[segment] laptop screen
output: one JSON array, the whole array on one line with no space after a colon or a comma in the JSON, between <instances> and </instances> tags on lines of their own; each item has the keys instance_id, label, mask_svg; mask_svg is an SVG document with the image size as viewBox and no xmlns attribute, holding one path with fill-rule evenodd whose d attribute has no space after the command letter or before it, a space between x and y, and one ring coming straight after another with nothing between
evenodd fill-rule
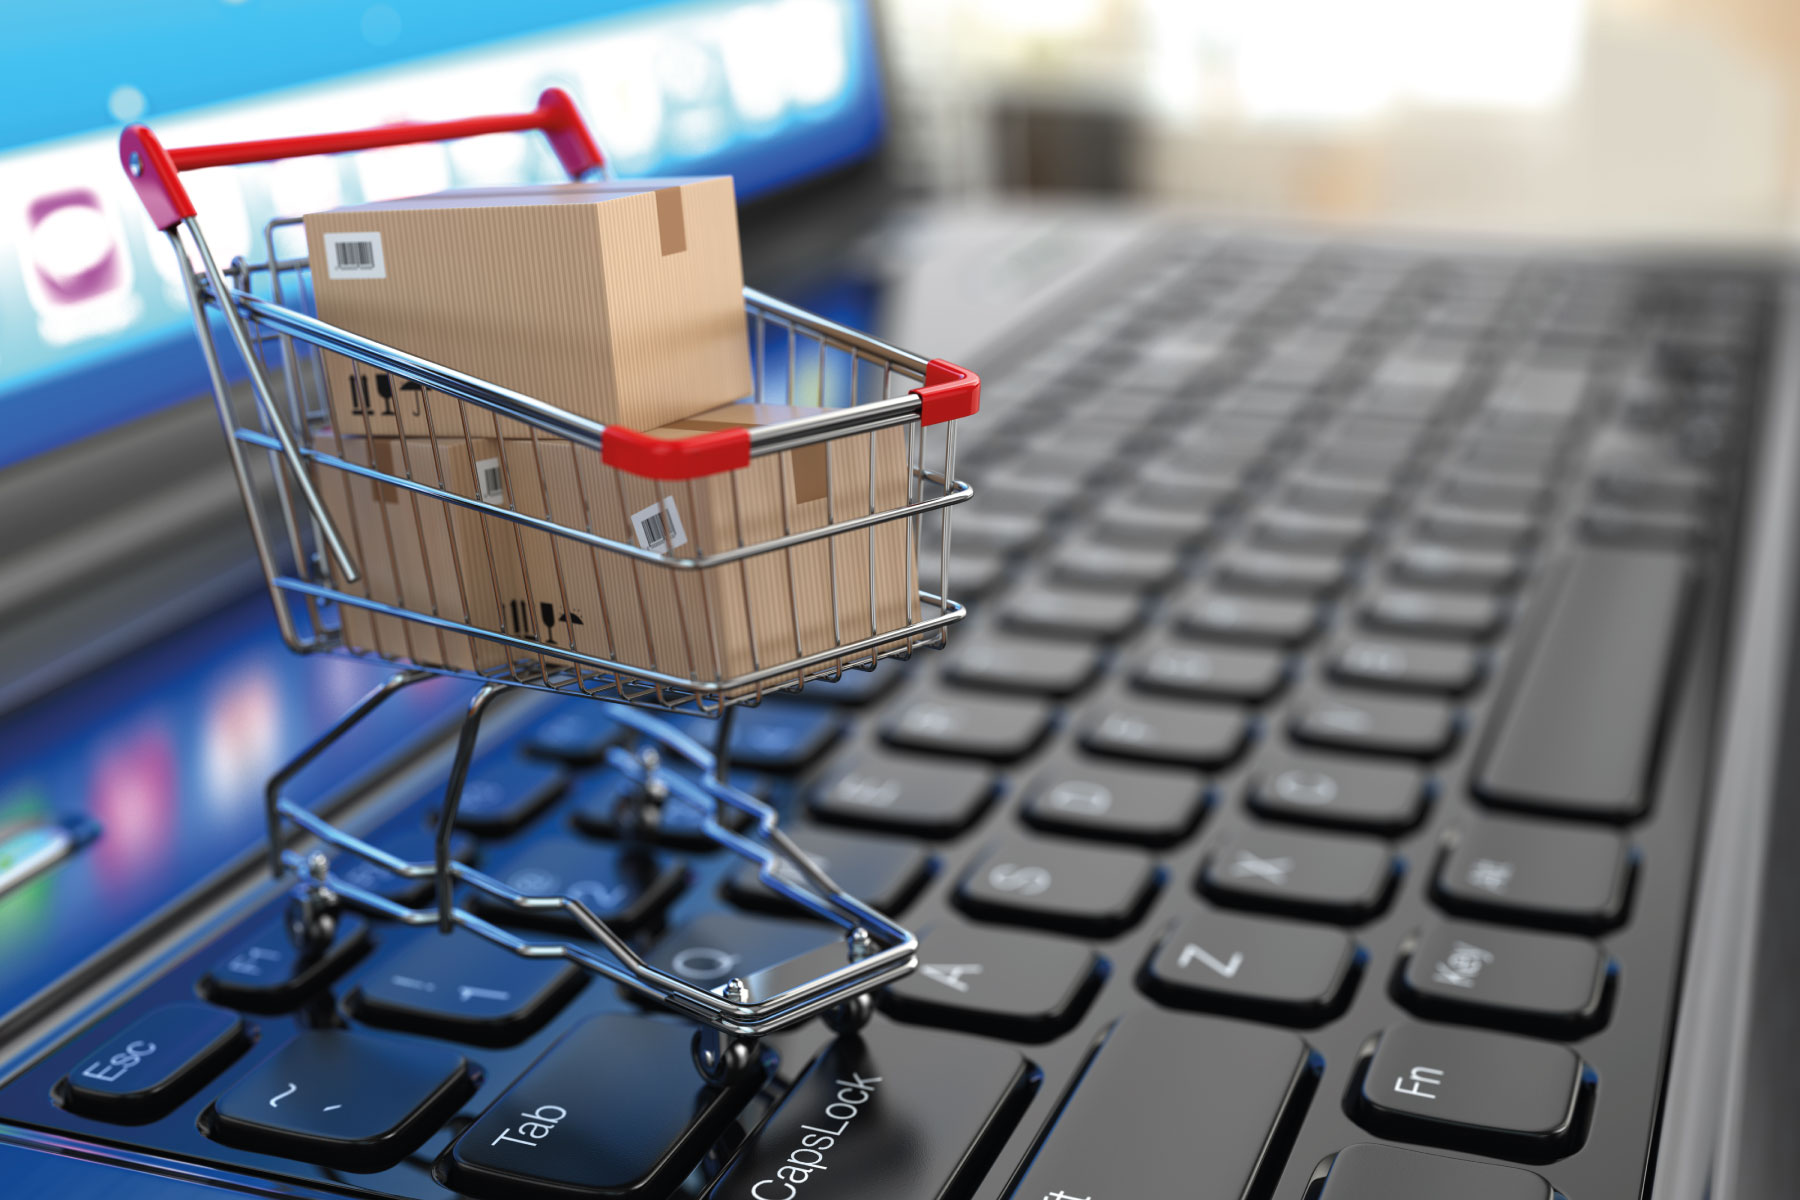
<instances>
[{"instance_id":1,"label":"laptop screen","mask_svg":"<svg viewBox=\"0 0 1800 1200\"><path fill-rule=\"evenodd\" d=\"M874 38L866 0L691 0L686 3L574 0L497 4L489 0L194 0L152 5L133 0L25 4L9 14L0 70L15 101L0 105L0 442L0 468L206 390L206 379L168 243L149 223L117 167L117 129L144 121L171 147L528 109L552 83L572 93L620 175L733 173L742 200L857 162L878 145L884 120ZM208 241L221 264L239 253L258 258L263 225L271 217L455 187L558 180L559 168L540 137L515 135L195 173L186 178Z\"/></svg>"}]
</instances>

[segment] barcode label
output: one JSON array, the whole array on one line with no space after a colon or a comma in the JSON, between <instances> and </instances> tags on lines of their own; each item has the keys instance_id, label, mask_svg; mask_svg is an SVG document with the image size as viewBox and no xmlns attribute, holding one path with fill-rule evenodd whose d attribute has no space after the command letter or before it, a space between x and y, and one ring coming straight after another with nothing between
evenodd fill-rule
<instances>
[{"instance_id":1,"label":"barcode label","mask_svg":"<svg viewBox=\"0 0 1800 1200\"><path fill-rule=\"evenodd\" d=\"M631 518L635 534L641 548L658 553L663 553L687 544L687 538L675 501L669 497L658 504L650 505L634 513Z\"/></svg>"},{"instance_id":2,"label":"barcode label","mask_svg":"<svg viewBox=\"0 0 1800 1200\"><path fill-rule=\"evenodd\" d=\"M333 279L386 279L385 262L381 234L374 232L355 232L351 233L328 233L324 235L324 249L328 276Z\"/></svg>"},{"instance_id":3,"label":"barcode label","mask_svg":"<svg viewBox=\"0 0 1800 1200\"><path fill-rule=\"evenodd\" d=\"M500 458L488 458L477 461L476 466L479 499L490 504L502 504L505 496Z\"/></svg>"}]
</instances>

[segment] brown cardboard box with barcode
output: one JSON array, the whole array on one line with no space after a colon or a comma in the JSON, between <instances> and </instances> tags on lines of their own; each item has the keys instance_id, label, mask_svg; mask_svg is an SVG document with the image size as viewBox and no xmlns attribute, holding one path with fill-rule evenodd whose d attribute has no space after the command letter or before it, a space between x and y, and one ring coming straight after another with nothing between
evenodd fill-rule
<instances>
[{"instance_id":1,"label":"brown cardboard box with barcode","mask_svg":"<svg viewBox=\"0 0 1800 1200\"><path fill-rule=\"evenodd\" d=\"M682 678L720 681L901 628L917 619L916 566L904 519L699 571L680 570L408 493L387 501L385 523L375 516L374 485L351 477L340 501L354 510L372 594L434 597L445 617L444 597L478 596L467 608L481 625L541 643L548 668L570 665L551 651L557 647ZM906 504L909 470L905 430L892 428L755 459L748 468L689 481L658 483L605 466L596 452L557 439L476 441L474 448L438 438L448 489L512 508L525 515L678 558L704 556ZM516 651L397 619L345 613L345 641L359 648L407 647L402 655L425 665L496 667ZM719 429L802 420L818 410L734 403L650 432L675 439ZM435 461L429 440L377 438L350 461L407 459L422 483L419 460ZM416 505L433 532L422 555L405 519ZM470 548L445 572L450 544ZM395 540L392 559L379 555L384 531ZM776 687L795 678L787 673L763 684Z\"/></svg>"},{"instance_id":2,"label":"brown cardboard box with barcode","mask_svg":"<svg viewBox=\"0 0 1800 1200\"><path fill-rule=\"evenodd\" d=\"M305 225L318 316L331 324L602 423L648 430L747 396L751 384L733 184L729 176L468 190L366 204L307 215ZM531 427L324 352L333 427L345 435L529 438Z\"/></svg>"}]
</instances>

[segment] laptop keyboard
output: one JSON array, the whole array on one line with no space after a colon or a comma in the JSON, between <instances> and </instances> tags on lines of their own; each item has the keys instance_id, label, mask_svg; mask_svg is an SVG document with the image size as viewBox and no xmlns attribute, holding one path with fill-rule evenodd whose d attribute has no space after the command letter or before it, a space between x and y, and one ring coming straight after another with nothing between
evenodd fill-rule
<instances>
[{"instance_id":1,"label":"laptop keyboard","mask_svg":"<svg viewBox=\"0 0 1800 1200\"><path fill-rule=\"evenodd\" d=\"M922 934L919 971L887 991L861 1037L836 1040L818 1024L771 1040L765 1074L707 1091L688 1061L690 1028L561 963L523 960L479 941L344 916L326 945L296 950L272 901L178 961L0 1086L0 1121L178 1174L204 1168L354 1197L644 1197L1093 1200L1126 1196L1370 1200L1637 1197L1652 1145L1701 818L1737 498L1770 336L1772 280L1745 271L1192 236L1172 238L986 376L985 410L960 447L978 499L953 515L952 591L975 612L948 648L740 712L729 749L741 785L767 798L839 882ZM631 935L653 961L698 985L805 969L842 952L831 928L801 919L733 859L678 822L627 842L614 820L622 783L598 763L620 732L597 703L532 700L516 731L486 746L463 804L455 853L522 891L571 891ZM423 856L435 797L423 794L371 834L395 853ZM936 576L935 529L925 528L923 579Z\"/></svg>"}]
</instances>

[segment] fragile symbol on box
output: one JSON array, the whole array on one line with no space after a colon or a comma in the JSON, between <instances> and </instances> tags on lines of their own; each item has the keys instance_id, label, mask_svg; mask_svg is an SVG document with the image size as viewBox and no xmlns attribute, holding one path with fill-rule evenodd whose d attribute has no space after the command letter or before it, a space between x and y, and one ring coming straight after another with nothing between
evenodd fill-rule
<instances>
[{"instance_id":1,"label":"fragile symbol on box","mask_svg":"<svg viewBox=\"0 0 1800 1200\"><path fill-rule=\"evenodd\" d=\"M633 528L641 548L659 553L686 545L687 537L678 509L673 498L664 498L660 504L651 504L632 514Z\"/></svg>"}]
</instances>

